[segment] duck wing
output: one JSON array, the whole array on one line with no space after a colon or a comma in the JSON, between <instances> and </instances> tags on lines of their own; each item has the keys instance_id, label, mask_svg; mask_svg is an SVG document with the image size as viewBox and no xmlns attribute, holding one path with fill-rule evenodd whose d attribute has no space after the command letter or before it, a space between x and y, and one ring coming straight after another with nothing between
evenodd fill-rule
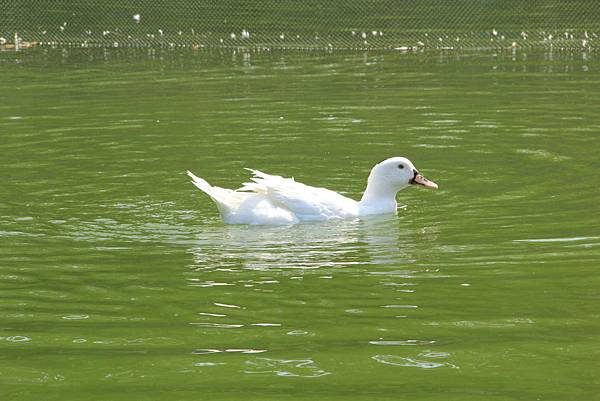
<instances>
[{"instance_id":1,"label":"duck wing","mask_svg":"<svg viewBox=\"0 0 600 401\"><path fill-rule=\"evenodd\" d=\"M271 202L288 209L302 220L326 220L336 218L356 217L358 213L358 206L357 202L338 193L324 188L309 186L296 181L292 178L286 178L279 176L266 174L257 170L247 169L253 173L252 182L245 183L238 191L249 191L265 195Z\"/></svg>"}]
</instances>

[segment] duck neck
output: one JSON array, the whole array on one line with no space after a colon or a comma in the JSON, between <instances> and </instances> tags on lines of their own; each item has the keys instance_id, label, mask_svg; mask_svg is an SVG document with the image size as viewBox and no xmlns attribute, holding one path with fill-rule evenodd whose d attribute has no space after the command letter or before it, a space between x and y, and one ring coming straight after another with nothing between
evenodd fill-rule
<instances>
[{"instance_id":1,"label":"duck neck","mask_svg":"<svg viewBox=\"0 0 600 401\"><path fill-rule=\"evenodd\" d=\"M399 189L384 183L383 183L370 179L368 181L367 187L359 203L361 208L367 213L388 213L395 212L397 207L396 199L396 195Z\"/></svg>"}]
</instances>

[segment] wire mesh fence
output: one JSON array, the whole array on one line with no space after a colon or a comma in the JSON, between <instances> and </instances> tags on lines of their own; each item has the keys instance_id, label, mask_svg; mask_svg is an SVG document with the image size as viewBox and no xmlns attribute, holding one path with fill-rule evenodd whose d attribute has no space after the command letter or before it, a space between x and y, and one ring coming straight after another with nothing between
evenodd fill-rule
<instances>
[{"instance_id":1,"label":"wire mesh fence","mask_svg":"<svg viewBox=\"0 0 600 401\"><path fill-rule=\"evenodd\" d=\"M177 47L210 48L220 47L286 49L394 49L407 50L432 48L444 49L528 48L539 47L595 49L600 43L600 0L329 0L168 0L0 0L0 45L18 47L37 45L96 47Z\"/></svg>"}]
</instances>

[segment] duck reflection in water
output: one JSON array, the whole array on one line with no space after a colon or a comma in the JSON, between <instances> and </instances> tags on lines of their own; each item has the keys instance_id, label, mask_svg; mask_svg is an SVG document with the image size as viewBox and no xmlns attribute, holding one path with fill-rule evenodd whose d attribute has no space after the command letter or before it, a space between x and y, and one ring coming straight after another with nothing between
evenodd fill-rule
<instances>
[{"instance_id":1,"label":"duck reflection in water","mask_svg":"<svg viewBox=\"0 0 600 401\"><path fill-rule=\"evenodd\" d=\"M379 264L391 262L400 263L411 260L415 248L413 238L415 234L411 229L404 227L393 213L363 220L358 219L300 224L291 227L283 226L215 226L203 229L191 251L194 257L194 270L235 269L271 270L276 269L315 269L327 267L331 268L365 264Z\"/></svg>"}]
</instances>

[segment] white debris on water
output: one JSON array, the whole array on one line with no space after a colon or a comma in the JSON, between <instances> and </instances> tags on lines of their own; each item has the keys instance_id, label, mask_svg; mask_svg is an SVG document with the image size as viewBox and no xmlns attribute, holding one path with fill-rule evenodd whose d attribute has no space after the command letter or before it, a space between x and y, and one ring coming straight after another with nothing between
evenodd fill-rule
<instances>
[{"instance_id":1,"label":"white debris on water","mask_svg":"<svg viewBox=\"0 0 600 401\"><path fill-rule=\"evenodd\" d=\"M431 39L426 31L421 34L420 40L416 40L410 45L395 46L393 42L382 45L386 48L407 51L403 49L414 50L432 45L437 49L468 48L476 44L478 40L488 41L487 46L495 47L500 46L506 49L516 49L526 45L526 41L531 37L533 45L550 46L561 46L560 50L575 47L590 49L596 48L600 34L581 29L575 30L571 28L550 31L534 30L529 32L523 31L507 31L502 35L503 26L499 32L495 27L486 33L486 37L476 37L471 33L449 35L438 32L431 32ZM356 28L339 34L347 35L345 40L351 39L354 44L339 42L335 42L336 36L326 32L322 39L323 32L315 32L311 35L301 35L290 32L270 32L273 38L278 39L276 47L294 45L288 41L301 38L305 41L313 42L313 47L332 49L346 47L355 48L380 47L383 43L372 42L371 37L380 37L382 42L383 31L378 29L371 29L357 30ZM86 35L79 44L88 45L88 41L101 34L106 38L105 46L111 46L118 42L119 47L132 45L125 38L133 40L137 37L146 38L146 43L150 45L152 39L178 35L183 38L184 30L163 31L163 29L155 29L153 34L147 32L134 34L124 29L117 28L112 30L81 30ZM172 47L198 47L226 45L231 40L250 39L250 33L246 28L221 35L210 32L206 32L208 44L199 44L187 45L183 43L168 43ZM37 31L38 36L45 35L56 35L61 32L70 33L72 29L67 30L68 22L62 22L47 31ZM406 38L395 32L387 40L401 42ZM128 14L136 24L141 21L141 14ZM46 42L42 40L41 45L60 45L62 41ZM11 44L4 39L0 44L6 44L10 48ZM188 29L186 35L190 32L194 35L198 34L192 29ZM263 51L271 51L267 47ZM166 41L160 44L167 45ZM75 46L79 43L70 43ZM385 36L390 36L388 31ZM243 44L253 45L247 42Z\"/></svg>"}]
</instances>

